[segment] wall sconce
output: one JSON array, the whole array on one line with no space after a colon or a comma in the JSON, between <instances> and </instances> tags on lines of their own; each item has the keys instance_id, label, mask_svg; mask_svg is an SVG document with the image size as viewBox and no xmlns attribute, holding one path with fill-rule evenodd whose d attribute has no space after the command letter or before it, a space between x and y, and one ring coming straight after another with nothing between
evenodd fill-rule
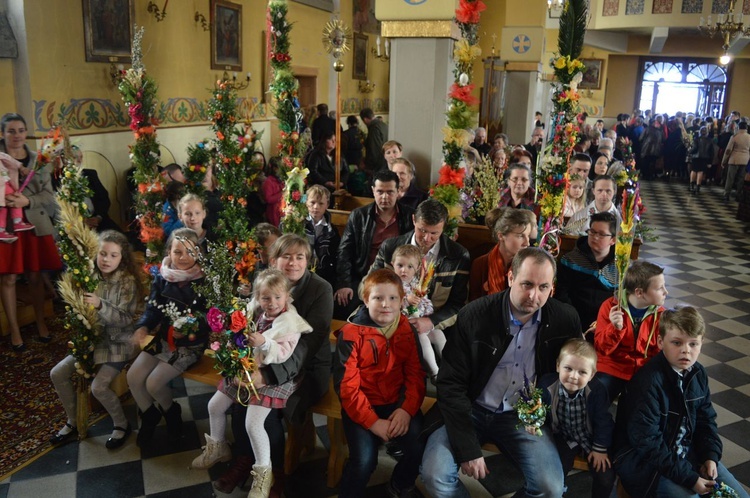
<instances>
[{"instance_id":1,"label":"wall sconce","mask_svg":"<svg viewBox=\"0 0 750 498\"><path fill-rule=\"evenodd\" d=\"M109 68L109 76L114 86L118 88L120 79L122 78L125 72L124 64L115 64L116 61L111 61Z\"/></svg>"},{"instance_id":2,"label":"wall sconce","mask_svg":"<svg viewBox=\"0 0 750 498\"><path fill-rule=\"evenodd\" d=\"M358 83L358 89L360 93L370 93L374 91L376 85L368 80L366 82L360 80Z\"/></svg>"},{"instance_id":3,"label":"wall sconce","mask_svg":"<svg viewBox=\"0 0 750 498\"><path fill-rule=\"evenodd\" d=\"M149 1L147 8L147 11L152 14L153 14L157 22L161 22L166 16L166 10L169 0L165 0L164 7L160 10L159 8L153 1Z\"/></svg>"},{"instance_id":4,"label":"wall sconce","mask_svg":"<svg viewBox=\"0 0 750 498\"><path fill-rule=\"evenodd\" d=\"M388 61L390 58L390 43L388 39L389 38L385 38L384 45L384 53L381 53L381 37L378 35L376 38L376 47L371 47L371 51L373 56L377 59L384 61Z\"/></svg>"},{"instance_id":5,"label":"wall sconce","mask_svg":"<svg viewBox=\"0 0 750 498\"><path fill-rule=\"evenodd\" d=\"M221 79L229 83L235 90L239 91L248 88L249 84L251 80L251 73L247 71L244 81L238 81L238 73L236 72L233 73L231 79L230 78L228 73L225 70Z\"/></svg>"},{"instance_id":6,"label":"wall sconce","mask_svg":"<svg viewBox=\"0 0 750 498\"><path fill-rule=\"evenodd\" d=\"M197 11L196 11L194 15L194 20L196 24L200 23L203 30L205 31L209 31L211 26L211 25L208 21L205 16Z\"/></svg>"}]
</instances>

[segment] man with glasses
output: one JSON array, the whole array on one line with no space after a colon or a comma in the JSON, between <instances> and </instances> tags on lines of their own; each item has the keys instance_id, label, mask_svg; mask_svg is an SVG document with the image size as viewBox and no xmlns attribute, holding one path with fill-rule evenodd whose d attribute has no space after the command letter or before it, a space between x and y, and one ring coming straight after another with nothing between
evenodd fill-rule
<instances>
[{"instance_id":1,"label":"man with glasses","mask_svg":"<svg viewBox=\"0 0 750 498\"><path fill-rule=\"evenodd\" d=\"M412 217L414 210L397 202L398 196L399 176L388 169L378 171L373 175L372 190L375 202L353 210L350 214L339 247L337 267L338 278L334 298L334 318L345 320L361 302L354 291L374 261L380 247L384 240L409 232L413 227Z\"/></svg>"},{"instance_id":2,"label":"man with glasses","mask_svg":"<svg viewBox=\"0 0 750 498\"><path fill-rule=\"evenodd\" d=\"M610 176L606 175L602 175L595 178L592 184L592 190L594 198L586 207L574 214L564 228L564 232L568 234L580 235L584 235L590 227L590 219L593 214L603 212L609 212L616 216L618 225L621 220L619 211L613 201L614 197L617 192L617 186L615 180Z\"/></svg>"},{"instance_id":3,"label":"man with glasses","mask_svg":"<svg viewBox=\"0 0 750 498\"><path fill-rule=\"evenodd\" d=\"M593 332L599 308L604 301L612 296L618 284L618 272L615 264L614 249L617 227L617 216L608 212L592 214L587 235L579 238L574 249L562 256L558 269L556 292L555 296L558 300L572 305L578 313L584 333Z\"/></svg>"}]
</instances>

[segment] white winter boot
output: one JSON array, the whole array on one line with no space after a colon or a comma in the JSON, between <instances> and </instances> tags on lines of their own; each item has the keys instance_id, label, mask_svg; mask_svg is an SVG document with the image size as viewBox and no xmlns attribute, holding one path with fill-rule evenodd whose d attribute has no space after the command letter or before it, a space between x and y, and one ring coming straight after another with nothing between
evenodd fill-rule
<instances>
[{"instance_id":1,"label":"white winter boot","mask_svg":"<svg viewBox=\"0 0 750 498\"><path fill-rule=\"evenodd\" d=\"M253 482L247 498L268 498L272 487L274 483L274 479L271 467L269 466L264 466L254 465L250 475L253 477Z\"/></svg>"},{"instance_id":2,"label":"white winter boot","mask_svg":"<svg viewBox=\"0 0 750 498\"><path fill-rule=\"evenodd\" d=\"M218 462L227 462L231 460L232 454L230 447L226 441L218 441L205 434L206 444L203 448L203 453L193 460L190 468L203 470L211 467Z\"/></svg>"}]
</instances>

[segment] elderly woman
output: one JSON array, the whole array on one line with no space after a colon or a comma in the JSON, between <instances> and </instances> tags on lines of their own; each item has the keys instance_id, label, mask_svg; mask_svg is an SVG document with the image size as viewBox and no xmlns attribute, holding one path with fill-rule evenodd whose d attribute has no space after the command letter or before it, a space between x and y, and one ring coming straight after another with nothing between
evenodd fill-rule
<instances>
[{"instance_id":1,"label":"elderly woman","mask_svg":"<svg viewBox=\"0 0 750 498\"><path fill-rule=\"evenodd\" d=\"M393 163L389 163L389 169L397 174L399 178L399 202L416 210L417 206L428 197L426 193L418 188L415 181L416 169L414 165L406 158L401 157L394 159Z\"/></svg>"},{"instance_id":2,"label":"elderly woman","mask_svg":"<svg viewBox=\"0 0 750 498\"><path fill-rule=\"evenodd\" d=\"M517 164L511 164L507 171L508 179L508 187L502 191L498 207L502 207L507 206L515 208L533 210L535 209L534 199L535 195L534 189L531 186L531 171L527 165L515 163Z\"/></svg>"},{"instance_id":3,"label":"elderly woman","mask_svg":"<svg viewBox=\"0 0 750 498\"><path fill-rule=\"evenodd\" d=\"M23 208L25 217L32 226L26 225L23 230L16 230L12 238L0 243L0 297L8 321L13 352L23 352L26 348L22 338L17 320L16 301L16 275L25 273L31 290L30 295L35 314L39 341L49 343L51 339L44 318L44 288L41 271L58 271L62 265L53 237L53 226L50 218L57 210L51 180L51 165L46 165L32 173L35 168L37 154L26 146L27 130L26 122L20 114L9 113L0 117L0 160L13 164L19 172L19 187L25 185L22 191L6 195L5 202L7 208Z\"/></svg>"},{"instance_id":4,"label":"elderly woman","mask_svg":"<svg viewBox=\"0 0 750 498\"><path fill-rule=\"evenodd\" d=\"M333 292L330 284L307 268L312 255L312 250L306 238L293 234L285 234L274 242L268 253L271 267L282 271L291 282L293 303L299 315L311 325L313 332L303 335L290 358L284 363L265 366L252 375L255 386L280 385L292 379L301 379L301 386L289 397L286 408L273 410L264 424L271 443L271 457L276 489L283 490L285 438L282 417L291 423L301 426L310 407L323 397L329 388L331 364L331 351L328 337L330 332L333 309ZM231 493L237 485L241 485L249 476L253 464L252 449L245 427L245 407L235 402L232 413L232 427L235 440L234 446L236 459L232 467L213 483L215 488L224 493Z\"/></svg>"},{"instance_id":5,"label":"elderly woman","mask_svg":"<svg viewBox=\"0 0 750 498\"><path fill-rule=\"evenodd\" d=\"M473 262L470 273L469 290L469 301L507 289L507 275L512 259L518 251L530 245L530 239L536 225L536 217L533 212L526 210L520 210L506 207L492 209L485 217L485 222L491 233L493 238L497 243L490 252L478 258Z\"/></svg>"}]
</instances>

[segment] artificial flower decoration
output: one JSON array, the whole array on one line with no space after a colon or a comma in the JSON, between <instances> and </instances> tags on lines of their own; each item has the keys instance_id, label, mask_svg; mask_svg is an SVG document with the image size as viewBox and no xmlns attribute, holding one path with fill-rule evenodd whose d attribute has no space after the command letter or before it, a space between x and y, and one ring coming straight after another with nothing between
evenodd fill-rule
<instances>
[{"instance_id":1,"label":"artificial flower decoration","mask_svg":"<svg viewBox=\"0 0 750 498\"><path fill-rule=\"evenodd\" d=\"M474 88L474 84L467 84L464 86L459 85L461 84L454 83L451 87L449 94L449 97L458 100L462 102L468 106L475 106L479 104L479 99L472 95Z\"/></svg>"},{"instance_id":2,"label":"artificial flower decoration","mask_svg":"<svg viewBox=\"0 0 750 498\"><path fill-rule=\"evenodd\" d=\"M134 134L135 143L130 146L130 155L131 163L135 168L134 179L139 188L134 203L136 216L140 229L139 238L147 246L146 259L146 270L157 267L161 261L164 242L161 227L161 217L164 195L161 185L163 181L157 170L160 162L159 144L156 138L155 123L155 115L157 103L157 86L155 80L146 74L146 70L142 60L142 39L145 28L141 27L135 30L132 46L132 66L119 78L118 89L127 107L130 120L130 127Z\"/></svg>"},{"instance_id":3,"label":"artificial flower decoration","mask_svg":"<svg viewBox=\"0 0 750 498\"><path fill-rule=\"evenodd\" d=\"M486 5L480 0L460 0L458 9L456 11L456 18L459 23L468 24L478 24L480 19L480 14L486 9Z\"/></svg>"}]
</instances>

